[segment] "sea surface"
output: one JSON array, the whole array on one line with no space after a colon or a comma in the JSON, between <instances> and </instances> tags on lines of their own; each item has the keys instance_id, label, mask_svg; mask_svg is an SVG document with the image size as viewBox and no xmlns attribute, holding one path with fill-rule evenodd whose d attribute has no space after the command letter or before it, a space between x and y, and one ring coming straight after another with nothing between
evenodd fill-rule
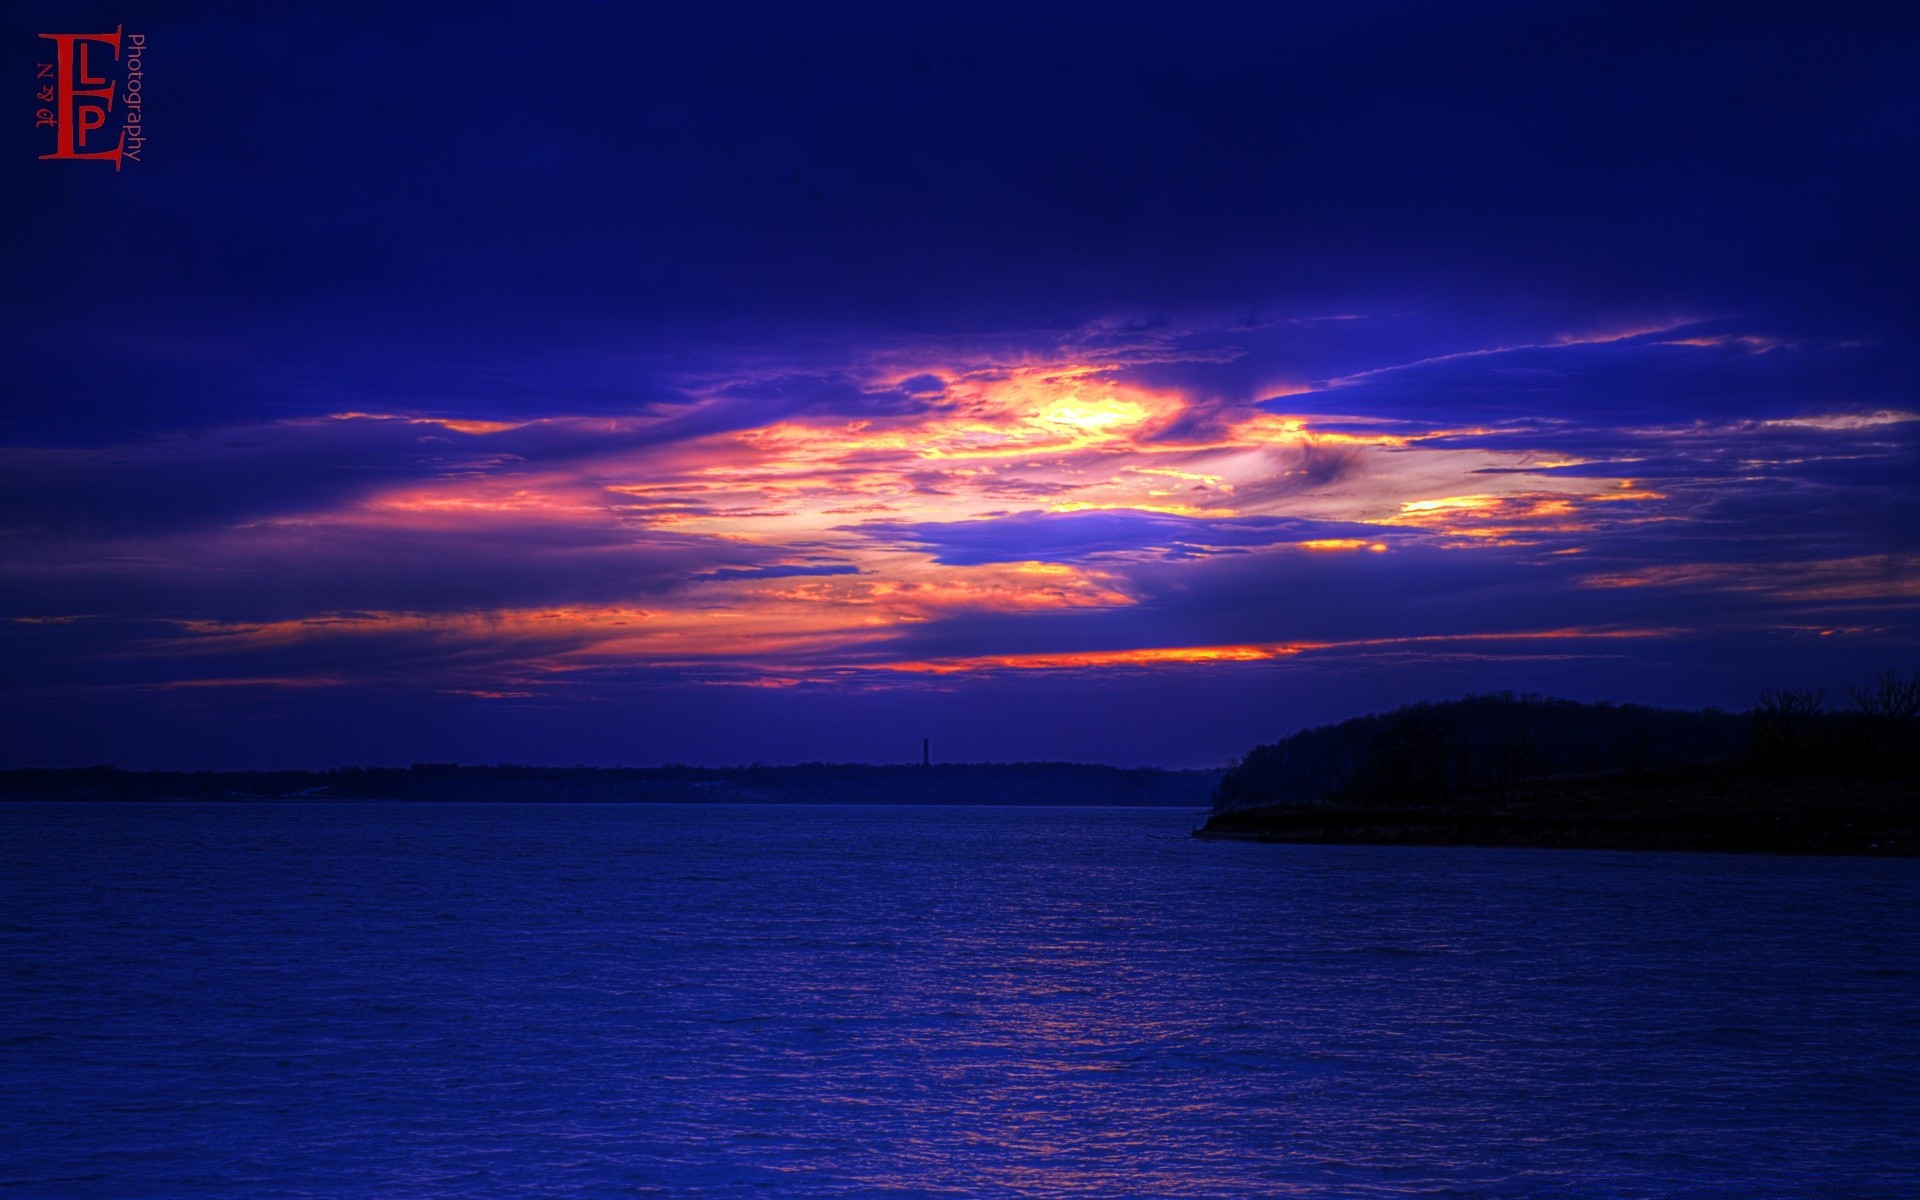
<instances>
[{"instance_id":1,"label":"sea surface","mask_svg":"<svg viewBox=\"0 0 1920 1200\"><path fill-rule=\"evenodd\" d=\"M0 1197L907 1197L1920 1196L1920 861L1446 848L1287 846L1190 841L1191 812L1134 809L240 803L0 806Z\"/></svg>"}]
</instances>

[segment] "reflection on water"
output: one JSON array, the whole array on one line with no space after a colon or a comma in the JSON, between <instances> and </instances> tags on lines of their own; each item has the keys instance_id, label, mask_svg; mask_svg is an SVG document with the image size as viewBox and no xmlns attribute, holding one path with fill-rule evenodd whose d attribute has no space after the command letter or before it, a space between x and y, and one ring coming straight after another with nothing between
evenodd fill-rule
<instances>
[{"instance_id":1,"label":"reflection on water","mask_svg":"<svg viewBox=\"0 0 1920 1200\"><path fill-rule=\"evenodd\" d=\"M16 1196L1084 1196L1901 1194L1920 1185L1920 862L1489 850L1254 846L1181 840L1192 814L1173 811L629 806L316 806L0 806L0 1181Z\"/></svg>"}]
</instances>

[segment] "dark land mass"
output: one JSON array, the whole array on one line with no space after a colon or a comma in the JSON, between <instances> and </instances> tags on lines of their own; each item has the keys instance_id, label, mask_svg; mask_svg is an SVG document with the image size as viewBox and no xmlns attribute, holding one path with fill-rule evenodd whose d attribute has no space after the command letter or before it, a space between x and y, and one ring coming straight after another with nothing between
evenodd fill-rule
<instances>
[{"instance_id":1,"label":"dark land mass","mask_svg":"<svg viewBox=\"0 0 1920 1200\"><path fill-rule=\"evenodd\" d=\"M1495 846L1920 856L1920 786L1910 779L1862 779L1847 775L1810 776L1781 781L1698 773L1632 783L1618 778L1566 779L1494 794L1459 795L1425 801L1319 801L1251 808L1211 815L1198 836L1274 842Z\"/></svg>"},{"instance_id":2,"label":"dark land mass","mask_svg":"<svg viewBox=\"0 0 1920 1200\"><path fill-rule=\"evenodd\" d=\"M1920 856L1920 756L1914 752L1920 676L1907 683L1888 676L1878 691L1856 690L1854 711L1828 712L1817 693L1772 692L1750 713L1676 711L1499 694L1406 708L1314 729L1257 748L1229 768L1216 789L1214 810L1197 836L1275 842L1503 846Z\"/></svg>"},{"instance_id":3,"label":"dark land mass","mask_svg":"<svg viewBox=\"0 0 1920 1200\"><path fill-rule=\"evenodd\" d=\"M359 800L523 802L869 803L1166 806L1203 808L1222 774L1219 770L1170 770L1063 763L908 765L806 764L796 766L612 768L416 764L411 767L268 771L129 771L105 767L0 770L0 801Z\"/></svg>"}]
</instances>

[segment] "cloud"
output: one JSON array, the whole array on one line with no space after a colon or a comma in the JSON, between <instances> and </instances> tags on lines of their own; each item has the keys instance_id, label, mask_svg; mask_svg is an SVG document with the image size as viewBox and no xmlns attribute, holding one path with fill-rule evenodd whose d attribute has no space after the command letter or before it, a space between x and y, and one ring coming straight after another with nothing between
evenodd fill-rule
<instances>
[{"instance_id":1,"label":"cloud","mask_svg":"<svg viewBox=\"0 0 1920 1200\"><path fill-rule=\"evenodd\" d=\"M873 521L845 528L868 539L925 550L939 563L958 565L1022 561L1079 562L1114 556L1192 557L1288 543L1406 536L1402 530L1370 524L1277 517L1195 518L1151 512L1121 510L1065 513L1026 512L969 521L908 523Z\"/></svg>"},{"instance_id":2,"label":"cloud","mask_svg":"<svg viewBox=\"0 0 1920 1200\"><path fill-rule=\"evenodd\" d=\"M791 564L777 564L763 567L725 567L706 572L694 578L705 580L761 579L793 577L818 577L859 574L859 568L851 564L823 564L813 565Z\"/></svg>"},{"instance_id":3,"label":"cloud","mask_svg":"<svg viewBox=\"0 0 1920 1200\"><path fill-rule=\"evenodd\" d=\"M1630 333L1476 343L1472 328L1397 316L1239 321L1193 314L1006 335L891 337L836 348L811 343L650 365L649 400L626 412L570 411L500 393L478 410L336 397L328 411L0 451L0 644L13 668L7 703L69 713L124 713L136 695L205 714L340 713L331 692L465 720L473 703L586 713L614 701L694 711L707 691L778 691L807 701L785 719L816 729L883 692L907 708L958 696L1128 696L1145 708L1203 675L1217 696L1288 696L1296 711L1325 711L1336 697L1555 681L1562 691L1633 682L1632 699L1708 695L1732 703L1754 672L1710 660L1741 638L1781 663L1889 661L1915 645L1920 424L1891 395L1898 355L1726 321ZM1288 381L1274 365L1289 354L1329 371ZM1165 715L1202 744L1196 711Z\"/></svg>"},{"instance_id":4,"label":"cloud","mask_svg":"<svg viewBox=\"0 0 1920 1200\"><path fill-rule=\"evenodd\" d=\"M1354 413L1416 421L1436 419L1451 426L1499 421L1671 424L1677 412L1689 419L1720 420L1869 412L1907 407L1920 376L1908 345L1849 339L1811 340L1786 338L1728 320L1612 336L1570 338L1552 343L1446 353L1335 377L1307 395L1283 397L1267 405L1295 412Z\"/></svg>"}]
</instances>

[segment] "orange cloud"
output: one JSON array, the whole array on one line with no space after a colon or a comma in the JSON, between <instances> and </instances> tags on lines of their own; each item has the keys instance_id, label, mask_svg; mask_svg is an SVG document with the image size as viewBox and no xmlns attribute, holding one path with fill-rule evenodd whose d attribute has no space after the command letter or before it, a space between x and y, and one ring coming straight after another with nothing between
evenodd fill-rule
<instances>
[{"instance_id":1,"label":"orange cloud","mask_svg":"<svg viewBox=\"0 0 1920 1200\"><path fill-rule=\"evenodd\" d=\"M1643 628L1623 629L1566 628L1549 630L1476 633L1326 641L1132 649L960 657L888 663L879 670L940 675L999 670L1057 670L1153 666L1172 664L1234 664L1280 660L1316 652L1444 644L1639 639L1672 636L1675 630Z\"/></svg>"}]
</instances>

